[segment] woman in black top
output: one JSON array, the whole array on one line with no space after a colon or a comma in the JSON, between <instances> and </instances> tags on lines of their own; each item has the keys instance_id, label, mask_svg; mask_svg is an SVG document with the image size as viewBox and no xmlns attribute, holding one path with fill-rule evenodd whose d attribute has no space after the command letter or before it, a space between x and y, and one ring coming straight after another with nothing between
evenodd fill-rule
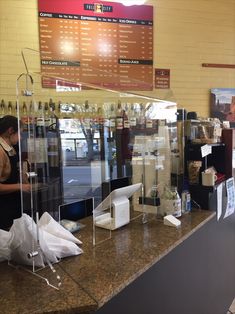
<instances>
[{"instance_id":1,"label":"woman in black top","mask_svg":"<svg viewBox=\"0 0 235 314\"><path fill-rule=\"evenodd\" d=\"M22 186L22 192L30 192L30 184L26 183L20 184L19 181L18 160L18 155L16 151L13 146L18 144L19 138L18 122L17 118L13 116L7 115L0 119L0 229L8 230L11 226L14 219L21 217L21 205L20 190Z\"/></svg>"}]
</instances>

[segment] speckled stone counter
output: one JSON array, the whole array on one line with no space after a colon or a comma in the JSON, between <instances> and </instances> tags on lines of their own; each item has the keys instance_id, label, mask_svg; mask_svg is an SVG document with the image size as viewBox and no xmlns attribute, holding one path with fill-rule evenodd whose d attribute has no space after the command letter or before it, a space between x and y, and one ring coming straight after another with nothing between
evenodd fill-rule
<instances>
[{"instance_id":1,"label":"speckled stone counter","mask_svg":"<svg viewBox=\"0 0 235 314\"><path fill-rule=\"evenodd\" d=\"M184 216L181 220L182 224L181 228L177 229L163 225L162 221L156 219L151 215L147 224L142 224L141 217L135 219L128 225L118 230L112 232L112 238L93 247L92 242L92 223L91 218L86 218L83 223L87 226L76 235L83 243L84 254L78 256L66 258L54 266L62 279L62 288L58 291L50 287L41 279L21 269L15 269L8 265L4 262L0 263L0 314L21 313L93 313L134 281L141 275L194 233L214 217L215 213L208 211L198 211ZM53 277L50 269L47 268L38 272L52 280Z\"/></svg>"}]
</instances>

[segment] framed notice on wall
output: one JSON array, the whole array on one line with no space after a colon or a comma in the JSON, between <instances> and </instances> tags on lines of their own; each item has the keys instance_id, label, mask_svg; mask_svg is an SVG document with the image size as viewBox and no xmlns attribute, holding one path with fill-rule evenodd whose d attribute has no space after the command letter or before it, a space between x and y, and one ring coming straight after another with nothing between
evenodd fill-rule
<instances>
[{"instance_id":1,"label":"framed notice on wall","mask_svg":"<svg viewBox=\"0 0 235 314\"><path fill-rule=\"evenodd\" d=\"M125 6L119 3L111 2L103 2L80 0L38 0L39 16L39 26L41 65L41 71L43 76L42 83L43 87L55 87L56 83L56 78L89 85L120 90L153 90L153 7L148 5Z\"/></svg>"},{"instance_id":2,"label":"framed notice on wall","mask_svg":"<svg viewBox=\"0 0 235 314\"><path fill-rule=\"evenodd\" d=\"M170 87L170 69L155 69L155 88L158 89L169 89Z\"/></svg>"}]
</instances>

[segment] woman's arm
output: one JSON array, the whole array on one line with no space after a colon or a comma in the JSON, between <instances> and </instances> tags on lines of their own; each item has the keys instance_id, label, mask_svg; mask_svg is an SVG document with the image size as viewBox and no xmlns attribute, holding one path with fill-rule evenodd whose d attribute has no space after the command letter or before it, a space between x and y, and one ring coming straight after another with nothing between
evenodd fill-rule
<instances>
[{"instance_id":1,"label":"woman's arm","mask_svg":"<svg viewBox=\"0 0 235 314\"><path fill-rule=\"evenodd\" d=\"M7 194L19 191L21 190L21 185L20 183L12 184L4 184L0 183L0 195L3 194ZM30 192L31 188L31 185L29 184L22 184L22 191L25 192Z\"/></svg>"}]
</instances>

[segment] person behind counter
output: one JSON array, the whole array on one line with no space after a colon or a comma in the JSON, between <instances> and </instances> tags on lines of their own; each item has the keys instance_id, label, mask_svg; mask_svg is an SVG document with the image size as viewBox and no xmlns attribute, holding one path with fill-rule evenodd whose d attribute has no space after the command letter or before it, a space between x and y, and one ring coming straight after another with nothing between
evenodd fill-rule
<instances>
[{"instance_id":1,"label":"person behind counter","mask_svg":"<svg viewBox=\"0 0 235 314\"><path fill-rule=\"evenodd\" d=\"M19 176L18 163L19 157L16 151L13 146L17 144L19 140L18 119L13 116L7 115L0 119L0 229L8 230L11 226L13 224L13 220L21 216L21 192L20 194L21 185L19 182ZM30 184L26 182L22 184L22 192L30 192Z\"/></svg>"}]
</instances>

